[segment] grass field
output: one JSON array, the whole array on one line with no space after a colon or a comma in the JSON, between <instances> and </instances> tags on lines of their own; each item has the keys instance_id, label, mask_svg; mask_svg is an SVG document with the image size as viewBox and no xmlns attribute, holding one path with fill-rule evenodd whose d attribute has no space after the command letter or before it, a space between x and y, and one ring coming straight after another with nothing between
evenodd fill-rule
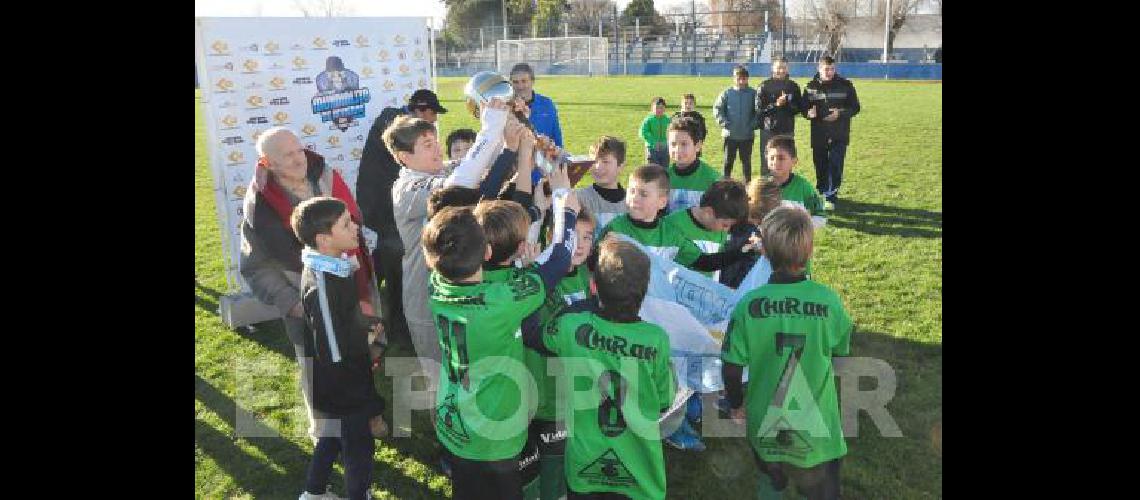
<instances>
[{"instance_id":1,"label":"grass field","mask_svg":"<svg viewBox=\"0 0 1140 500\"><path fill-rule=\"evenodd\" d=\"M942 83L855 80L863 111L854 119L841 202L826 227L816 232L814 278L838 290L857 325L851 355L879 358L891 364L897 376L897 392L887 407L904 435L900 438L885 438L864 412L859 417L859 436L848 438L849 452L842 465L844 499L941 498L942 485L941 430L942 408ZM301 493L312 445L305 435L292 350L278 321L236 331L225 328L215 310L225 287L220 229L216 218L203 115L196 90L195 209L195 486L196 498L294 498ZM727 77L539 78L535 90L556 100L568 150L582 155L601 133L622 137L628 144L626 173L641 162L644 148L636 133L652 96L664 96L674 111L682 93L695 93L699 109L711 124L714 97L731 82ZM709 438L704 454L684 453L666 447L669 498L751 498L757 474L743 442L739 439ZM434 433L424 412L417 412L412 437L377 441L373 485L376 498L441 498L451 496L451 484L434 466ZM460 100L464 78L440 78L438 92L449 113L441 116L441 138L456 127L478 128ZM814 183L807 121L800 120L796 134L800 160L795 171ZM719 170L722 159L720 135L713 130L703 158ZM391 379L377 375L382 396L390 400ZM256 421L256 433L273 437L249 437L247 421ZM334 491L344 494L340 472L332 478ZM760 167L754 151L754 171Z\"/></svg>"}]
</instances>

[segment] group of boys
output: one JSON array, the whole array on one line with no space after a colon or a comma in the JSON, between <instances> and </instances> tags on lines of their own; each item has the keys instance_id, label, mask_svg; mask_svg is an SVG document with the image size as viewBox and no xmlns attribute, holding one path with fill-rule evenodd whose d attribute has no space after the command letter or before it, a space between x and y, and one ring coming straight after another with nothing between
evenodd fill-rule
<instances>
[{"instance_id":1,"label":"group of boys","mask_svg":"<svg viewBox=\"0 0 1140 500\"><path fill-rule=\"evenodd\" d=\"M662 441L683 449L705 449L692 425L701 422L700 398L689 400L680 429L663 438L658 418L673 405L677 390L668 336L661 327L638 317L650 280L650 258L625 237L658 255L734 287L758 259L768 259L774 271L768 283L745 294L735 308L723 342L724 412L746 427L761 475L761 498L778 498L790 483L809 498L838 498L839 459L845 454L830 357L847 355L853 325L835 291L809 279L815 216L824 215L817 191L792 171L797 161L794 139L780 134L769 139L765 152L771 175L744 183L720 175L699 157L706 135L704 120L691 106L650 130L665 148L647 144L647 155L659 162L634 167L624 188L617 177L626 164L626 144L615 137L603 136L591 147L593 184L572 190L565 167L558 167L538 183L532 182L536 133L507 110L516 103L493 101L480 111L481 131L455 131L445 141L451 161L444 163L434 125L414 116L397 116L383 132L382 141L402 168L392 187L392 210L404 249L403 280L422 280L428 321L423 326L408 318L414 346L437 397L432 418L456 498L665 498L666 480ZM304 309L314 333L314 404L340 424L340 432L319 439L302 498L334 498L325 488L335 455L342 451L350 497L367 498L373 446L367 423L383 407L372 385L365 337L372 325L360 319L351 290L340 283L350 265L341 255L355 243L356 228L339 200L317 197L300 204L293 214L293 228L305 247ZM798 425L805 404L817 409L818 425ZM431 327L435 342L417 339L415 331ZM548 247L536 256L534 228ZM746 367L752 383L741 382Z\"/></svg>"}]
</instances>

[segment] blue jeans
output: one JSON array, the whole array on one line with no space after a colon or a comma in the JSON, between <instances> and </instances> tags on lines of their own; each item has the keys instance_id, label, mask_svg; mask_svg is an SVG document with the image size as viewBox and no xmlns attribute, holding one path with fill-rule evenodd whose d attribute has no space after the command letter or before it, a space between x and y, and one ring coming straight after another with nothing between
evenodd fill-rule
<instances>
[{"instance_id":1,"label":"blue jeans","mask_svg":"<svg viewBox=\"0 0 1140 500\"><path fill-rule=\"evenodd\" d=\"M847 146L847 141L839 141L826 137L817 139L813 134L812 140L813 160L817 179L816 187L820 194L828 198L837 195L842 182L844 162Z\"/></svg>"}]
</instances>

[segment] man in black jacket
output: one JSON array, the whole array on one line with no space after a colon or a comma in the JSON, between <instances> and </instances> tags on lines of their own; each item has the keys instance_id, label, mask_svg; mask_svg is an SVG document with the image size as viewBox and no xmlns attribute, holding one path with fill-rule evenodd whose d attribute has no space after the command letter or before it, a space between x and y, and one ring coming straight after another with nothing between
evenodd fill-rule
<instances>
[{"instance_id":1,"label":"man in black jacket","mask_svg":"<svg viewBox=\"0 0 1140 500\"><path fill-rule=\"evenodd\" d=\"M772 77L762 82L756 96L756 111L759 116L761 175L769 175L767 163L767 141L775 135L788 135L794 137L796 115L800 112L801 100L800 86L788 76L788 60L782 56L775 59L772 64Z\"/></svg>"},{"instance_id":2,"label":"man in black jacket","mask_svg":"<svg viewBox=\"0 0 1140 500\"><path fill-rule=\"evenodd\" d=\"M811 143L817 180L816 188L827 201L825 208L832 209L838 198L837 196L842 180L844 161L850 134L850 121L860 110L860 105L853 83L837 74L834 61L829 55L820 59L817 75L806 85L803 98L803 113L811 122Z\"/></svg>"},{"instance_id":3,"label":"man in black jacket","mask_svg":"<svg viewBox=\"0 0 1140 500\"><path fill-rule=\"evenodd\" d=\"M359 167L356 189L356 198L362 213L365 226L378 234L377 249L372 253L377 277L385 282L382 295L383 317L388 323L385 327L390 338L408 339L408 330L404 315L401 297L402 293L401 265L404 249L394 220L391 190L401 168L385 145L381 137L386 128L399 116L412 115L434 124L438 114L448 112L440 104L437 95L429 89L419 89L411 95L407 105L399 108L385 108L375 120L368 134Z\"/></svg>"}]
</instances>

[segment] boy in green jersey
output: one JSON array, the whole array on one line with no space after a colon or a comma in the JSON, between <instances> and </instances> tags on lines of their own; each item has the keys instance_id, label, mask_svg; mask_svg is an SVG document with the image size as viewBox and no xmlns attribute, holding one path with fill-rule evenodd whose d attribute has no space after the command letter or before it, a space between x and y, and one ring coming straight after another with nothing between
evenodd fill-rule
<instances>
[{"instance_id":1,"label":"boy in green jersey","mask_svg":"<svg viewBox=\"0 0 1140 500\"><path fill-rule=\"evenodd\" d=\"M524 360L536 382L538 403L534 417L530 424L528 448L534 442L539 454L540 482L538 498L545 500L555 500L566 496L566 483L564 469L564 460L566 441L566 408L564 399L558 398L557 378L549 373L547 358L533 350L527 349L524 354ZM545 302L538 314L539 328L545 328L555 320L559 314L575 302L585 300L590 296L590 271L585 263L593 248L595 223L588 209L584 205L578 213L575 229L577 245L572 256L569 269L551 292L547 294Z\"/></svg>"},{"instance_id":2,"label":"boy in green jersey","mask_svg":"<svg viewBox=\"0 0 1140 500\"><path fill-rule=\"evenodd\" d=\"M667 130L671 119L665 115L666 103L664 97L654 97L651 102L650 112L643 121L638 132L646 146L646 162L665 166L668 162L669 157L667 143Z\"/></svg>"},{"instance_id":3,"label":"boy in green jersey","mask_svg":"<svg viewBox=\"0 0 1140 500\"><path fill-rule=\"evenodd\" d=\"M722 175L697 156L704 144L702 135L704 126L693 117L681 115L673 118L669 125L667 137L671 162L667 168L670 188L668 203L668 213L676 212L692 206L697 206L704 191L716 181L722 178Z\"/></svg>"},{"instance_id":4,"label":"boy in green jersey","mask_svg":"<svg viewBox=\"0 0 1140 500\"><path fill-rule=\"evenodd\" d=\"M710 254L722 251L727 244L728 229L747 217L748 203L745 186L737 180L727 178L716 181L701 197L700 205L667 215L662 220L664 231L678 234L683 238L694 242L703 253ZM717 274L704 272L706 276L711 276L717 280Z\"/></svg>"},{"instance_id":5,"label":"boy in green jersey","mask_svg":"<svg viewBox=\"0 0 1140 500\"><path fill-rule=\"evenodd\" d=\"M666 479L658 417L669 407L675 396L676 387L671 366L668 336L661 327L640 320L638 312L649 285L649 258L630 242L610 237L599 246L596 269L591 281L597 300L576 302L544 330L528 330L523 333L525 345L545 355L561 357L565 387L573 389L568 395L567 439L565 469L569 498L617 498L664 499L666 491Z\"/></svg>"},{"instance_id":6,"label":"boy in green jersey","mask_svg":"<svg viewBox=\"0 0 1140 500\"><path fill-rule=\"evenodd\" d=\"M527 396L537 402L535 420L530 423L527 441L519 458L519 467L523 488L523 496L527 499L555 499L565 494L561 458L564 453L564 433L555 427L553 378L547 376L545 359L531 351L524 351L523 361L536 385L537 392ZM527 211L515 202L500 200L487 200L479 203L473 212L485 233L493 254L483 265L483 284L503 283L524 270L514 267L513 263L525 250L527 231L530 220ZM579 218L575 223L575 246L570 261L555 262L548 259L539 264L532 264L524 268L553 276L555 285L546 287L543 304L538 311L538 317L552 316L559 308L554 307L560 303L565 307L565 302L561 295L564 288L585 289L585 285L575 286L574 280L567 277L567 269L585 260L585 255L578 259L583 238L592 244L593 236L592 224Z\"/></svg>"},{"instance_id":7,"label":"boy in green jersey","mask_svg":"<svg viewBox=\"0 0 1140 500\"><path fill-rule=\"evenodd\" d=\"M650 164L636 168L630 175L626 201L629 207L629 213L617 216L604 228L599 237L599 242L610 232L625 234L647 247L649 251L694 270L711 272L718 270L742 258L744 254L740 250L705 254L697 244L675 231L666 230L659 215L668 202L670 193L668 173L661 166Z\"/></svg>"},{"instance_id":8,"label":"boy in green jersey","mask_svg":"<svg viewBox=\"0 0 1140 500\"><path fill-rule=\"evenodd\" d=\"M569 263L574 241L573 229L578 203L572 193L566 200L566 227L561 242L553 248L546 268L515 269L501 281L487 282L483 280L483 262L492 258L493 250L471 208L447 207L436 213L423 231L422 244L426 262L432 270L430 278L430 307L437 331L443 356L435 419L436 436L449 453L455 498L523 498L518 457L525 443L530 407L528 395L533 386L524 364L520 327L524 318L542 305L546 290L552 287ZM522 210L515 202L497 201L492 203L508 204Z\"/></svg>"},{"instance_id":9,"label":"boy in green jersey","mask_svg":"<svg viewBox=\"0 0 1140 500\"><path fill-rule=\"evenodd\" d=\"M731 417L739 423L746 423L747 434L761 472L759 498L778 498L790 481L808 500L839 498L839 461L847 452L839 411L832 357L849 355L853 323L844 308L841 298L830 288L806 278L803 273L813 247L813 229L809 214L798 207L781 206L768 213L761 226L761 239L774 271L768 282L743 296L733 311L722 348L723 374ZM749 369L750 381L744 395L741 380L744 367Z\"/></svg>"},{"instance_id":10,"label":"boy in green jersey","mask_svg":"<svg viewBox=\"0 0 1140 500\"><path fill-rule=\"evenodd\" d=\"M823 202L816 190L807 180L792 172L798 161L794 139L785 135L778 135L769 140L765 150L768 160L769 169L775 183L780 186L782 200L800 205L809 211L813 219L813 225L822 225L825 214Z\"/></svg>"}]
</instances>

